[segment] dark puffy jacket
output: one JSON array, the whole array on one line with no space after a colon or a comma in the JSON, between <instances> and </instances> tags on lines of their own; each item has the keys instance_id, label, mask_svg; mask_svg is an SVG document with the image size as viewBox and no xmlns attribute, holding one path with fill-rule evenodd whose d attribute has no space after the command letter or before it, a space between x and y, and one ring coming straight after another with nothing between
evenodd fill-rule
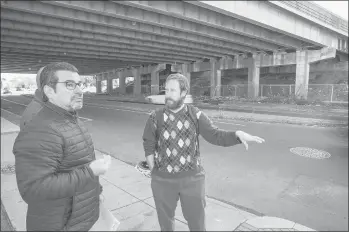
<instances>
[{"instance_id":1,"label":"dark puffy jacket","mask_svg":"<svg viewBox=\"0 0 349 232\"><path fill-rule=\"evenodd\" d=\"M43 107L42 94L40 90L38 88L35 92L34 97L30 103L28 105L22 115L20 123L20 130L22 130L26 123L32 119L42 108Z\"/></svg>"},{"instance_id":2,"label":"dark puffy jacket","mask_svg":"<svg viewBox=\"0 0 349 232\"><path fill-rule=\"evenodd\" d=\"M88 231L98 219L99 215L99 196L102 190L99 182L99 178L95 176L89 166L89 163L95 159L94 148L91 137L87 130L77 116L48 102L43 104L43 107L26 125L19 133L14 143L13 152L15 156L16 174L18 189L23 199L28 205L27 217L26 220L27 230L44 231L61 230Z\"/></svg>"}]
</instances>

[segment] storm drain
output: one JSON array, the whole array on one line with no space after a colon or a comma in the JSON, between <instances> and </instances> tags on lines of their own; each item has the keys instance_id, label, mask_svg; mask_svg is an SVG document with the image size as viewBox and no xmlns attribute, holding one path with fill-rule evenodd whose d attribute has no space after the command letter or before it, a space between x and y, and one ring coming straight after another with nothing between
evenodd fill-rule
<instances>
[{"instance_id":1,"label":"storm drain","mask_svg":"<svg viewBox=\"0 0 349 232\"><path fill-rule=\"evenodd\" d=\"M328 158L331 156L328 152L311 148L303 147L294 147L296 148L291 148L290 151L294 154L305 157L317 159L323 159Z\"/></svg>"}]
</instances>

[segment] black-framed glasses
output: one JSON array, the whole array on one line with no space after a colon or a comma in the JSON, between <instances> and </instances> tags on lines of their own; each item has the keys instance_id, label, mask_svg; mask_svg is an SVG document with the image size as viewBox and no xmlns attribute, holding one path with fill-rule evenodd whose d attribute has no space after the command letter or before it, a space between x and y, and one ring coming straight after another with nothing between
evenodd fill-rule
<instances>
[{"instance_id":1,"label":"black-framed glasses","mask_svg":"<svg viewBox=\"0 0 349 232\"><path fill-rule=\"evenodd\" d=\"M70 90L75 90L76 86L80 86L79 87L82 91L85 87L86 89L86 84L82 82L79 82L77 83L73 81L67 81L63 82L50 82L53 83L65 83L67 89Z\"/></svg>"}]
</instances>

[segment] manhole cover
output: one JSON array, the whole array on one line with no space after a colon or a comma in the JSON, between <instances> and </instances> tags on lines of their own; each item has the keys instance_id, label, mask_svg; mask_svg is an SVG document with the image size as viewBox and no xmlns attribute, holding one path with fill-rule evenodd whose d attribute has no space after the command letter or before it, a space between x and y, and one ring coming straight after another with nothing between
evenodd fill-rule
<instances>
[{"instance_id":1,"label":"manhole cover","mask_svg":"<svg viewBox=\"0 0 349 232\"><path fill-rule=\"evenodd\" d=\"M303 147L294 147L296 148L291 148L290 151L294 154L305 157L317 159L323 159L328 158L331 156L328 152L315 149L311 148Z\"/></svg>"}]
</instances>

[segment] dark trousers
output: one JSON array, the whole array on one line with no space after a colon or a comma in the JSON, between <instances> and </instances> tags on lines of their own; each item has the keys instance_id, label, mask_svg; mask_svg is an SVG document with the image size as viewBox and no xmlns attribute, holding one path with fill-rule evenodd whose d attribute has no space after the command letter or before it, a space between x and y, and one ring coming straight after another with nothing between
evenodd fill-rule
<instances>
[{"instance_id":1,"label":"dark trousers","mask_svg":"<svg viewBox=\"0 0 349 232\"><path fill-rule=\"evenodd\" d=\"M205 222L205 208L206 204L205 197L205 175L200 175L192 176L175 179L166 178L162 178L155 175L152 175L151 185L161 231L174 231L174 222L175 210L177 206L178 199L180 199L183 215L188 223L190 231L206 231Z\"/></svg>"}]
</instances>

